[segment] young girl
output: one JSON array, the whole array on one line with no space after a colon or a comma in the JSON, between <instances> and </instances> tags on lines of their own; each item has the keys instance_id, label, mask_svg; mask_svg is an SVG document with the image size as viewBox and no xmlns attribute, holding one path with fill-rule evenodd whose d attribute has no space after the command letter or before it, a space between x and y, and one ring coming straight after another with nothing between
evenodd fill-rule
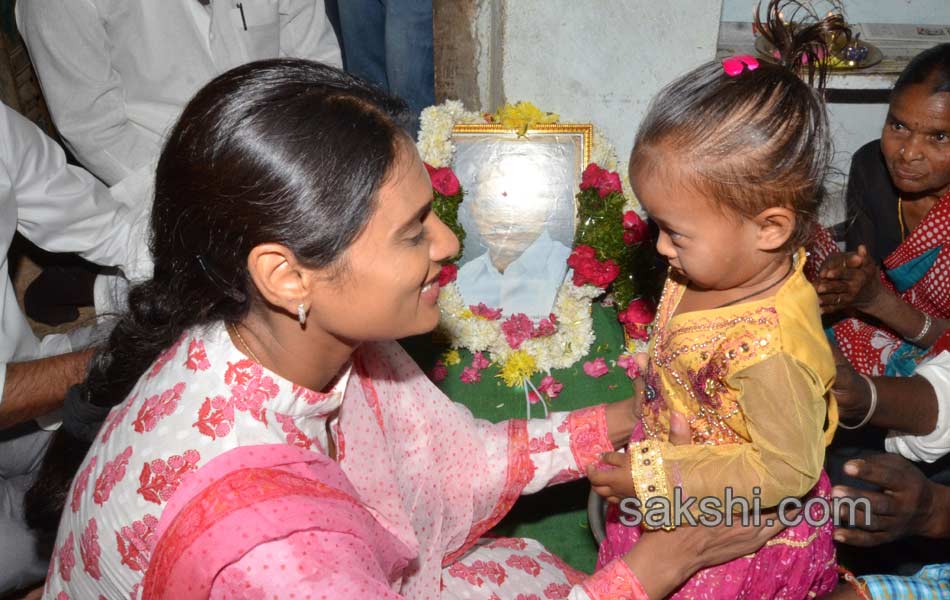
<instances>
[{"instance_id":1,"label":"young girl","mask_svg":"<svg viewBox=\"0 0 950 600\"><path fill-rule=\"evenodd\" d=\"M594 489L606 497L637 497L645 516L658 498L695 497L697 506L705 496L720 500L719 514L735 510L725 503L730 496L760 501L762 508L775 507L784 497L830 497L830 486L822 468L825 447L836 426L836 410L828 392L836 369L822 328L816 294L802 273L807 258L802 248L815 217L830 156L829 128L821 96L794 72L808 68L809 80L823 86L823 35L844 27L841 17L829 17L791 36L779 18L778 2L771 3L769 23L756 25L778 48L784 64L772 64L744 56L706 64L670 84L654 101L640 128L630 162L630 176L640 201L660 228L657 250L669 260L670 272L658 310L655 334L650 346L642 421L626 453L607 455L606 461L621 468L590 473ZM804 521L773 539L757 553L697 573L674 594L682 598L800 598L828 593L837 581L831 522L815 527ZM640 538L641 529L621 523L618 509L611 508L599 567L626 552ZM668 441L671 430L685 425L673 412L685 414L693 444L675 447ZM812 507L809 520L822 517L822 508Z\"/></svg>"}]
</instances>

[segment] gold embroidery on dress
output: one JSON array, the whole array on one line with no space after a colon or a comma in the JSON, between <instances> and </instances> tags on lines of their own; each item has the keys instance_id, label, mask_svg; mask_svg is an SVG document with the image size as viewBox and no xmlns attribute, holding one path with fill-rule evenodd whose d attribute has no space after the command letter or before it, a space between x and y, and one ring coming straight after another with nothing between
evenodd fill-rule
<instances>
[{"instance_id":1,"label":"gold embroidery on dress","mask_svg":"<svg viewBox=\"0 0 950 600\"><path fill-rule=\"evenodd\" d=\"M778 315L773 302L769 300L750 303L741 307L673 315L685 288L669 279L661 298L655 337L651 344L651 363L646 377L648 384L655 388L655 398L646 404L643 422L644 430L649 438L664 439L668 436L669 410L677 410L685 415L691 429L693 443L719 445L745 442L748 435L741 416L737 392L726 385L729 377L750 365L769 358L776 349L773 342L778 328Z\"/></svg>"}]
</instances>

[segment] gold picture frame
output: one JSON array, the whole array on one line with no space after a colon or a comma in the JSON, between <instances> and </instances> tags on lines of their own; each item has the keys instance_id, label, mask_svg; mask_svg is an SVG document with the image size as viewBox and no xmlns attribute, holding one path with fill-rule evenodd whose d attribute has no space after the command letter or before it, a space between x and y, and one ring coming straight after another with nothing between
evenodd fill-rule
<instances>
[{"instance_id":1,"label":"gold picture frame","mask_svg":"<svg viewBox=\"0 0 950 600\"><path fill-rule=\"evenodd\" d=\"M497 124L460 124L453 128L451 140L455 148L451 166L464 189L464 198L459 210L459 222L466 234L464 250L458 262L460 269L459 284L465 302L472 304L497 301L494 295L465 291L486 289L498 280L502 290L520 286L520 278L537 283L542 309L550 305L566 271L565 261L572 247L577 223L576 198L584 170L590 162L593 133L592 124L537 125L523 132ZM468 278L477 267L479 275ZM514 311L531 315L531 310Z\"/></svg>"}]
</instances>

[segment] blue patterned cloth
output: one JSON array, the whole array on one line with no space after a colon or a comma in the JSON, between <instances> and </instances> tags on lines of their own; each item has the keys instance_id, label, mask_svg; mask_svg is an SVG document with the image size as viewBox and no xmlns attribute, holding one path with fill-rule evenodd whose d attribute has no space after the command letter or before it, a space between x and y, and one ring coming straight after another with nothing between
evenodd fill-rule
<instances>
[{"instance_id":1,"label":"blue patterned cloth","mask_svg":"<svg viewBox=\"0 0 950 600\"><path fill-rule=\"evenodd\" d=\"M913 576L879 575L864 576L860 579L867 584L870 597L874 600L903 600L907 599L924 600L943 600L950 599L950 564L936 564L926 566Z\"/></svg>"}]
</instances>

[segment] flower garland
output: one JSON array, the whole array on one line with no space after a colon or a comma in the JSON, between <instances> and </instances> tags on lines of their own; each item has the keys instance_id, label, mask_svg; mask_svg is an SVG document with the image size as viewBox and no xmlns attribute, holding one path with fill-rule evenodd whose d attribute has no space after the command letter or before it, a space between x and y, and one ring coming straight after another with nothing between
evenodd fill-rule
<instances>
[{"instance_id":1,"label":"flower garland","mask_svg":"<svg viewBox=\"0 0 950 600\"><path fill-rule=\"evenodd\" d=\"M588 354L594 341L591 301L611 291L610 300L617 304L631 352L649 338L648 328L654 317L650 303L636 297L638 290L633 271L638 265L634 255L648 234L641 207L636 201L626 178L613 171L617 166L616 151L596 127L591 150L591 162L584 171L577 198L579 222L568 264L571 270L557 292L552 314L535 322L523 314L503 315L501 310L483 305L466 305L455 282L457 256L444 266L440 279L441 330L454 349L436 367L442 370L458 356L454 348L465 347L475 355L472 366L463 369L462 380L469 384L480 380L482 370L488 366L487 353L499 369L498 376L509 387L524 386L527 401L535 402L542 396L554 397L561 385L550 377L550 370L569 367ZM538 123L557 123L557 115L545 113L526 102L505 106L492 116L466 111L459 101L449 101L422 111L418 149L431 174L435 198L434 210L461 238L465 236L456 218L463 191L450 167L455 150L451 137L454 126L461 123L494 122L516 129L521 136ZM537 372L549 373L536 388L530 379Z\"/></svg>"}]
</instances>

